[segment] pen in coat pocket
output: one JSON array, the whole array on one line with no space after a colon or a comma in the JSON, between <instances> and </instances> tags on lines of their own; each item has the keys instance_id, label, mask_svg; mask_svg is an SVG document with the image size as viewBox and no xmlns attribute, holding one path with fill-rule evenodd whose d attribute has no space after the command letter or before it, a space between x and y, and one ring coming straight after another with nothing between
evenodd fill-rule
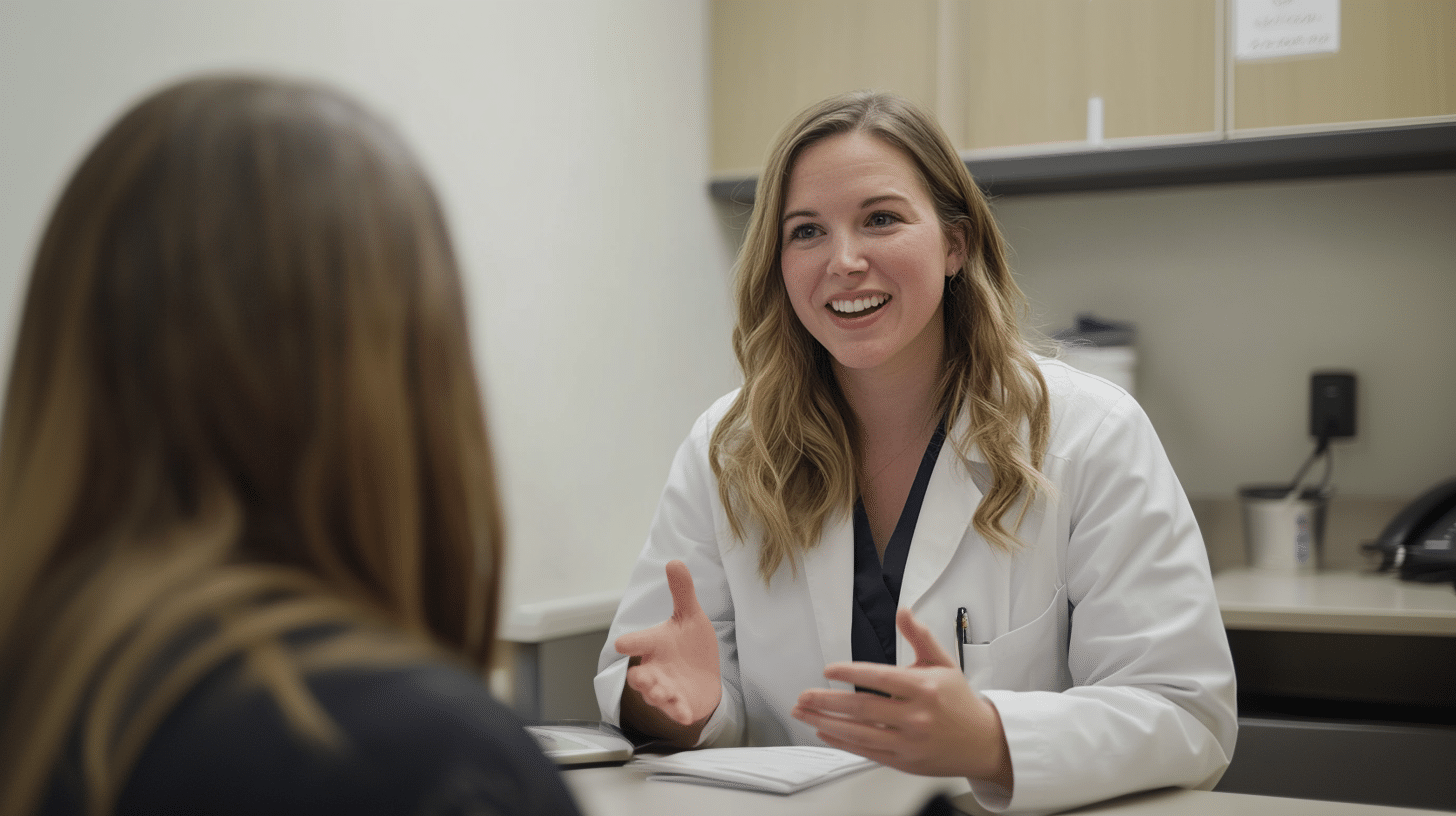
<instances>
[{"instance_id":1,"label":"pen in coat pocket","mask_svg":"<svg viewBox=\"0 0 1456 816\"><path fill-rule=\"evenodd\" d=\"M965 669L964 660L964 652L963 648L968 642L968 615L966 607L961 607L957 610L956 623L956 634L957 654L961 671L963 674Z\"/></svg>"}]
</instances>

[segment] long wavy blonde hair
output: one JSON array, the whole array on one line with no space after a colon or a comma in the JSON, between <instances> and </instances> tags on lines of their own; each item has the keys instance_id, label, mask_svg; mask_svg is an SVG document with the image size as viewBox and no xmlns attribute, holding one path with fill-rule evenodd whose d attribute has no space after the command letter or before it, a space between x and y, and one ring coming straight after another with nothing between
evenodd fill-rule
<instances>
[{"instance_id":1,"label":"long wavy blonde hair","mask_svg":"<svg viewBox=\"0 0 1456 816\"><path fill-rule=\"evenodd\" d=\"M1014 530L1037 492L1046 486L1039 468L1048 441L1050 411L1046 385L1020 323L1026 300L1009 271L1005 245L984 197L939 125L920 108L895 94L855 92L829 98L800 112L776 138L758 183L755 204L736 269L737 320L732 343L745 380L742 390L714 431L709 455L733 534L744 540L750 522L761 527L760 573L766 583L785 560L795 566L800 555L815 546L827 520L853 507L859 469L859 429L833 374L829 354L799 322L786 293L781 269L782 219L788 182L798 156L809 146L836 134L858 131L880 139L910 156L933 200L949 242L967 247L966 263L946 283L943 299L944 367L937 390L941 416L967 416L964 433L951 441L964 460L976 449L989 465L991 484L974 513L974 528L995 547L1015 548Z\"/></svg>"},{"instance_id":2,"label":"long wavy blonde hair","mask_svg":"<svg viewBox=\"0 0 1456 816\"><path fill-rule=\"evenodd\" d=\"M456 263L436 195L394 130L340 92L307 83L255 77L208 77L185 81L145 98L114 124L79 166L57 204L34 259L0 435L0 815L31 813L72 739L79 746L90 813L110 812L142 748L164 715L208 671L235 656L275 698L299 734L315 743L338 746L341 735L303 681L319 668L451 655L482 669L491 659L502 550L500 511ZM318 624L340 632L301 652L283 636Z\"/></svg>"}]
</instances>

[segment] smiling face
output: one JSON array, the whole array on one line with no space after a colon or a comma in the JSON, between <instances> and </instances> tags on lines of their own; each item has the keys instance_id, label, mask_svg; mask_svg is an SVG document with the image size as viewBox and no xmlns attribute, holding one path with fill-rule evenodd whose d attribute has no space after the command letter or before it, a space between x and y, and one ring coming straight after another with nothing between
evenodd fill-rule
<instances>
[{"instance_id":1,"label":"smiling face","mask_svg":"<svg viewBox=\"0 0 1456 816\"><path fill-rule=\"evenodd\" d=\"M830 352L839 378L881 374L933 374L940 363L943 341L941 305L945 279L960 268L964 253L948 241L928 191L909 155L874 136L857 131L833 135L802 150L787 181L782 232L781 268L788 297L801 324Z\"/></svg>"}]
</instances>

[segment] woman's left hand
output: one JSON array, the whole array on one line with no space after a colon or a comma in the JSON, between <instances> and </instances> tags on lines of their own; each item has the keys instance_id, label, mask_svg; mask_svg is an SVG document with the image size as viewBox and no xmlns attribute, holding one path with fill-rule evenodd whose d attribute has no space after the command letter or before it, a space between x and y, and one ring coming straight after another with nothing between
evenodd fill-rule
<instances>
[{"instance_id":1,"label":"woman's left hand","mask_svg":"<svg viewBox=\"0 0 1456 816\"><path fill-rule=\"evenodd\" d=\"M898 610L896 623L916 653L915 663L904 667L864 662L830 664L825 671L825 678L883 692L890 697L845 690L809 689L800 694L792 716L815 727L825 743L909 773L936 776L961 776L998 784L1009 793L1012 787L1012 768L1003 727L996 707L973 690L953 660L908 609Z\"/></svg>"}]
</instances>

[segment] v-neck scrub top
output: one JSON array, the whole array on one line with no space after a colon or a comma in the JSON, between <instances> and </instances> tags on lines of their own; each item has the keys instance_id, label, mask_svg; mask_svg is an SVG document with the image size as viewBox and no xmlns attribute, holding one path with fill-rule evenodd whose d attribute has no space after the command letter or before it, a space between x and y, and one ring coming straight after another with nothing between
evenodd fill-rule
<instances>
[{"instance_id":1,"label":"v-neck scrub top","mask_svg":"<svg viewBox=\"0 0 1456 816\"><path fill-rule=\"evenodd\" d=\"M1019 546L1009 550L992 546L974 529L973 516L990 482L990 468L979 451L943 443L929 474L900 579L898 607L908 608L950 655L962 658L967 682L998 709L1011 757L1016 786L1010 798L975 782L971 787L982 807L997 811L1055 810L1163 786L1212 788L1229 762L1237 730L1234 672L1203 543L1187 499L1148 418L1134 399L1116 385L1053 360L1040 360L1052 405L1048 444L1040 469L1049 486L1027 508L1009 514ZM628 662L612 645L618 636L659 624L674 611L664 572L668 560L682 559L693 576L696 594L718 637L722 700L703 730L702 745L821 745L814 729L790 715L806 688L850 688L823 678L825 665L855 658L856 552L852 506L825 521L818 543L765 579L757 572L762 530L750 521L741 540L731 533L709 460L710 434L737 394L725 395L700 417L677 453L648 535L600 656L595 688L604 720L618 724ZM914 662L913 648L896 632L893 659L901 667ZM947 417L946 440L965 438L969 417ZM964 606L969 616L968 645L956 643L956 612Z\"/></svg>"},{"instance_id":2,"label":"v-neck scrub top","mask_svg":"<svg viewBox=\"0 0 1456 816\"><path fill-rule=\"evenodd\" d=\"M851 630L852 660L896 664L896 630L895 619L906 562L927 486L945 436L945 425L942 421L936 429L923 455L910 491L884 552L883 563L876 548L868 518L862 499L857 501L854 508L854 590L855 600Z\"/></svg>"}]
</instances>

